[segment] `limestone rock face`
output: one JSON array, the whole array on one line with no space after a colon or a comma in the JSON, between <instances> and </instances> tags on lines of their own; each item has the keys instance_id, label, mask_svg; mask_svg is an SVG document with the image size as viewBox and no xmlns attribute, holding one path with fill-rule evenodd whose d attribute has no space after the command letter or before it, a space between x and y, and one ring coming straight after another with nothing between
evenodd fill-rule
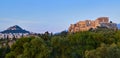
<instances>
[{"instance_id":1,"label":"limestone rock face","mask_svg":"<svg viewBox=\"0 0 120 58\"><path fill-rule=\"evenodd\" d=\"M113 29L117 29L117 24L115 23L111 23L109 22L109 18L107 17L101 17L97 18L97 19L93 21L94 20L90 20L80 21L74 24L71 24L68 31L70 32L74 32L87 31L91 29L92 27L92 29L96 29L98 26L101 27L105 27Z\"/></svg>"}]
</instances>

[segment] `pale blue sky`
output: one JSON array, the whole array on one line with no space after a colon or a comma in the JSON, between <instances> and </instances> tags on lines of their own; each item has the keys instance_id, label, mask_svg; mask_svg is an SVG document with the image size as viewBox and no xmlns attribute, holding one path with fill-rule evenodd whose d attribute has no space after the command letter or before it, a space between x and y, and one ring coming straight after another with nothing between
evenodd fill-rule
<instances>
[{"instance_id":1,"label":"pale blue sky","mask_svg":"<svg viewBox=\"0 0 120 58\"><path fill-rule=\"evenodd\" d=\"M23 28L33 32L43 32L47 31L52 32L59 32L65 30L67 30L70 24L75 23L78 21L88 19L95 20L96 18L105 16L109 17L111 21L118 23L120 23L120 0L0 0L0 31L4 30L10 26L17 25L21 26Z\"/></svg>"}]
</instances>

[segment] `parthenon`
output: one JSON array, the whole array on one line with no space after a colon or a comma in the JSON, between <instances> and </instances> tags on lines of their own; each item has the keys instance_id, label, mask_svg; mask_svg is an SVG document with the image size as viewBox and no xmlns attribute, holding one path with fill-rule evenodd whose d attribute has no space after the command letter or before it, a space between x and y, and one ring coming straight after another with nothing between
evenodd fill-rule
<instances>
[{"instance_id":1,"label":"parthenon","mask_svg":"<svg viewBox=\"0 0 120 58\"><path fill-rule=\"evenodd\" d=\"M71 24L68 31L70 32L74 32L87 31L92 28L92 29L96 29L98 26L101 27L106 27L110 29L117 29L117 24L115 23L109 22L109 18L107 17L101 17L97 18L97 19L93 21L94 20L90 20L80 21L75 24Z\"/></svg>"}]
</instances>

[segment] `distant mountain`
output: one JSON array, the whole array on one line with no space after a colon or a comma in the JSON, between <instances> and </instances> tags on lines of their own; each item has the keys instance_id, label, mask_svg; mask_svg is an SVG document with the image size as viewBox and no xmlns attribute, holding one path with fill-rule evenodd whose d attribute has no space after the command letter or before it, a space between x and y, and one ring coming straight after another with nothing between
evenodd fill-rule
<instances>
[{"instance_id":1,"label":"distant mountain","mask_svg":"<svg viewBox=\"0 0 120 58\"><path fill-rule=\"evenodd\" d=\"M31 33L28 31L24 30L20 27L17 25L13 26L12 26L8 28L8 29L1 32L0 33Z\"/></svg>"},{"instance_id":2,"label":"distant mountain","mask_svg":"<svg viewBox=\"0 0 120 58\"><path fill-rule=\"evenodd\" d=\"M120 29L120 24L117 24L118 29Z\"/></svg>"}]
</instances>

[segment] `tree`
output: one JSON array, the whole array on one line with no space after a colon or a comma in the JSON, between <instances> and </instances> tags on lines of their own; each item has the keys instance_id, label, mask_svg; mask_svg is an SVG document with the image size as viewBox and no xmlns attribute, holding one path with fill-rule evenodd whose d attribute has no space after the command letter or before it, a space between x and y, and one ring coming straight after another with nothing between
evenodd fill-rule
<instances>
[{"instance_id":1,"label":"tree","mask_svg":"<svg viewBox=\"0 0 120 58\"><path fill-rule=\"evenodd\" d=\"M86 51L85 53L85 57L88 58L120 58L120 54L119 56L120 52L120 47L119 49L117 45L113 43L114 44L109 45L103 44L101 44L101 46L94 50Z\"/></svg>"}]
</instances>

